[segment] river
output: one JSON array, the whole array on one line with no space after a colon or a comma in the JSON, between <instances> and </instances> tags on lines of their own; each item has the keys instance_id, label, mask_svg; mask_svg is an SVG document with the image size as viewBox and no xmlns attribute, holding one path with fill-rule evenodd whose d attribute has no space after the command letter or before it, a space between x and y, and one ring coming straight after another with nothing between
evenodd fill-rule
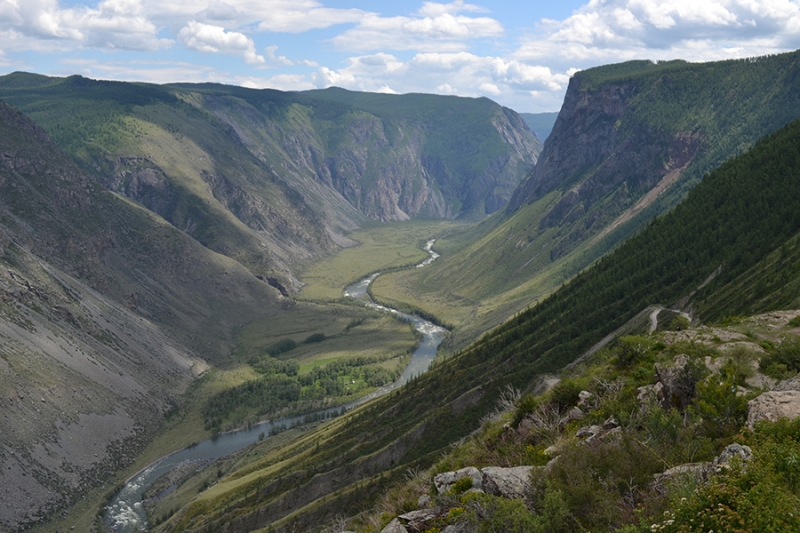
<instances>
[{"instance_id":1,"label":"river","mask_svg":"<svg viewBox=\"0 0 800 533\"><path fill-rule=\"evenodd\" d=\"M162 475L181 466L195 464L199 467L239 450L264 438L268 438L273 429L301 424L307 416L322 415L331 416L343 409L348 410L390 392L406 383L411 378L427 371L443 339L444 329L422 318L395 310L372 302L367 292L370 284L381 274L376 273L344 289L344 295L357 300L376 311L390 313L402 320L412 323L415 329L423 334L423 339L413 354L411 359L398 380L344 406L339 406L296 417L264 422L245 429L224 433L191 447L183 449L158 460L129 479L125 485L112 499L106 509L104 519L107 527L116 533L137 533L147 530L147 517L142 501L144 492ZM436 240L432 239L426 243L425 249L430 255L416 267L427 266L440 255L431 249Z\"/></svg>"}]
</instances>

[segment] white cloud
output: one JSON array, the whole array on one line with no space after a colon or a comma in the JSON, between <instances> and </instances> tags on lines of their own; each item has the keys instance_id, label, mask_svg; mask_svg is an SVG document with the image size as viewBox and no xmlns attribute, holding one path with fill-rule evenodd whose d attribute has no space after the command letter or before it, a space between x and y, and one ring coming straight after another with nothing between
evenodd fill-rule
<instances>
[{"instance_id":1,"label":"white cloud","mask_svg":"<svg viewBox=\"0 0 800 533\"><path fill-rule=\"evenodd\" d=\"M7 47L29 47L33 49L60 49L77 46L84 47L149 51L171 46L172 40L158 38L156 26L147 18L140 0L103 0L94 8L79 6L63 9L56 0L32 0L18 1L4 0L0 6L0 29L7 31L13 30L15 39L11 42L6 42Z\"/></svg>"},{"instance_id":2,"label":"white cloud","mask_svg":"<svg viewBox=\"0 0 800 533\"><path fill-rule=\"evenodd\" d=\"M514 56L524 61L549 61L553 64L578 63L587 66L636 58L663 59L681 58L686 60L705 61L735 57L761 55L794 49L800 45L800 3L790 0L592 0L564 21L544 20L537 33L528 37Z\"/></svg>"},{"instance_id":3,"label":"white cloud","mask_svg":"<svg viewBox=\"0 0 800 533\"><path fill-rule=\"evenodd\" d=\"M273 45L265 48L265 52L271 63L288 66L295 64L293 62L284 56L279 56L275 53L279 47L277 45Z\"/></svg>"},{"instance_id":4,"label":"white cloud","mask_svg":"<svg viewBox=\"0 0 800 533\"><path fill-rule=\"evenodd\" d=\"M416 16L381 17L375 14L366 14L356 27L345 31L331 40L338 49L351 51L396 50L441 51L457 51L467 49L470 40L501 36L504 32L504 27L498 21L488 17L476 17L460 15L460 11L475 11L480 9L461 0L448 4L426 2Z\"/></svg>"},{"instance_id":5,"label":"white cloud","mask_svg":"<svg viewBox=\"0 0 800 533\"><path fill-rule=\"evenodd\" d=\"M245 61L250 64L261 64L265 63L264 57L256 53L255 45L252 39L241 33L232 31L226 31L223 27L211 25L194 21L190 21L187 25L179 31L178 37L188 48L207 53L221 53L242 56Z\"/></svg>"}]
</instances>

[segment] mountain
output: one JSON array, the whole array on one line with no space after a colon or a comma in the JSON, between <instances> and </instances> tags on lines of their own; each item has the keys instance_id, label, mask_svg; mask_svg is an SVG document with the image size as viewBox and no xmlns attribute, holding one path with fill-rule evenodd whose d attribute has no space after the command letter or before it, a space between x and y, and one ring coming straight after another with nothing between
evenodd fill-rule
<instances>
[{"instance_id":1,"label":"mountain","mask_svg":"<svg viewBox=\"0 0 800 533\"><path fill-rule=\"evenodd\" d=\"M800 304L796 293L800 231L800 121L795 121L707 175L679 205L535 306L518 315L394 393L298 437L290 445L274 447L264 445L248 451L248 461L192 500L155 531L250 531L260 528L305 530L320 526L338 516L359 514L384 489L440 459L444 450L460 438L476 455L501 456L507 445L502 433L478 442L465 439L494 407L501 391L508 385L532 391L545 375L579 359L605 337L606 342L628 327L645 327L653 305L672 306L672 314L689 311L704 321ZM416 501L394 491L393 496L407 511L416 507ZM458 455L447 458L451 466L465 466ZM363 530L378 531L382 525L373 524ZM510 465L521 459L508 456Z\"/></svg>"},{"instance_id":2,"label":"mountain","mask_svg":"<svg viewBox=\"0 0 800 533\"><path fill-rule=\"evenodd\" d=\"M654 63L638 61L600 67L577 73L570 82L561 111L533 173L520 185L505 210L459 235L437 241L445 257L431 268L379 280L373 291L383 300L414 301L421 307L457 325L455 347L462 347L485 331L540 299L624 240L656 216L669 210L710 170L751 146L754 142L800 116L800 93L796 90L800 68L800 51L768 57L698 64L679 61Z\"/></svg>"},{"instance_id":3,"label":"mountain","mask_svg":"<svg viewBox=\"0 0 800 533\"><path fill-rule=\"evenodd\" d=\"M482 217L505 207L517 185L534 166L541 145L517 114L488 100L424 95L387 95L354 93L339 89L293 93L205 84L153 85L89 80L80 76L54 78L15 72L0 79L0 97L30 116L87 172L109 188L144 205L209 248L235 259L290 294L297 286L296 269L341 247L355 244L344 235L369 219L392 221L420 218Z\"/></svg>"},{"instance_id":4,"label":"mountain","mask_svg":"<svg viewBox=\"0 0 800 533\"><path fill-rule=\"evenodd\" d=\"M197 375L229 358L235 328L250 320L272 316L291 303L274 288L228 257L212 252L153 213L103 187L59 149L43 130L10 106L0 103L0 403L4 414L0 419L0 530L12 531L53 517L127 465L151 438Z\"/></svg>"},{"instance_id":5,"label":"mountain","mask_svg":"<svg viewBox=\"0 0 800 533\"><path fill-rule=\"evenodd\" d=\"M549 135L558 116L558 112L549 112L547 113L520 113L520 115L529 127L543 143L545 142Z\"/></svg>"}]
</instances>

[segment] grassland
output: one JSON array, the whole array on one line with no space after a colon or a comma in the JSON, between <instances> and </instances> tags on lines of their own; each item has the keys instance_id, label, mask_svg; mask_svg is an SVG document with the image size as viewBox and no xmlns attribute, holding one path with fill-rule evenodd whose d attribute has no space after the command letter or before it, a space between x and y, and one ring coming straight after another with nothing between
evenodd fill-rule
<instances>
[{"instance_id":1,"label":"grassland","mask_svg":"<svg viewBox=\"0 0 800 533\"><path fill-rule=\"evenodd\" d=\"M415 264L423 260L427 255L422 248L428 239L439 237L461 228L464 224L451 221L415 221L407 222L368 226L350 233L348 237L359 242L358 246L342 250L334 256L311 266L299 277L306 284L300 292L300 298L311 300L335 300L341 298L343 287L379 270L397 269Z\"/></svg>"}]
</instances>

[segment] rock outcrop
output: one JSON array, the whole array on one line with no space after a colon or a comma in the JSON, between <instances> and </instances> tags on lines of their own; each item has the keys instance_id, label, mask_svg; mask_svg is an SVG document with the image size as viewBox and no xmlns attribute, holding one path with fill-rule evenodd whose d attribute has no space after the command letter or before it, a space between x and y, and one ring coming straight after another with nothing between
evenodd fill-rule
<instances>
[{"instance_id":1,"label":"rock outcrop","mask_svg":"<svg viewBox=\"0 0 800 533\"><path fill-rule=\"evenodd\" d=\"M752 430L756 423L763 420L774 422L782 418L797 419L800 415L800 391L796 390L768 391L748 402L748 409L746 426Z\"/></svg>"}]
</instances>

